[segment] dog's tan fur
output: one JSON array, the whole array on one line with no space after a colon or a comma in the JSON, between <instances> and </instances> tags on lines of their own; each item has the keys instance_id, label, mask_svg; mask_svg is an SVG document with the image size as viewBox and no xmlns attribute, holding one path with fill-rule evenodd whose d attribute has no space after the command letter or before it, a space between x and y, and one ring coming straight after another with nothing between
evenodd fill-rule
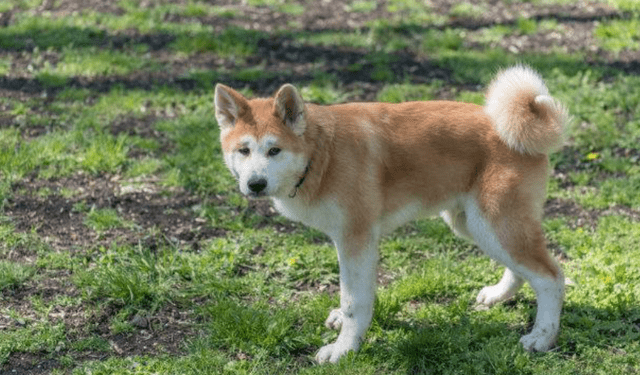
<instances>
[{"instance_id":1,"label":"dog's tan fur","mask_svg":"<svg viewBox=\"0 0 640 375\"><path fill-rule=\"evenodd\" d=\"M304 222L328 233L338 246L342 274L356 271L342 264L352 259L377 260L377 241L382 234L421 214L442 214L456 232L482 242L477 233L490 226L487 241L502 249L485 251L508 266L515 274L505 273L505 286L487 301L487 305L514 294L522 279L549 280L549 287L561 289L562 271L546 250L541 223L548 167L547 153L559 146L566 114L560 106L543 92L534 92L530 84L519 87L517 76L506 89L495 81L488 92L491 100L507 98L484 107L472 104L446 101L410 102L399 104L375 103L358 103L323 106L303 103L295 88L287 84L273 98L248 100L230 88L222 85L216 86L216 114L221 127L221 143L229 167L238 175L238 167L230 157L242 147L247 147L247 137L258 143L267 135L276 140L269 145L310 163L297 164L283 189L271 195L277 208L288 217ZM337 342L322 349L318 356L319 361L335 361L347 351L357 349L360 337L339 338ZM363 335L344 332L349 308L345 303L359 298L348 293L357 293L359 286L353 291L343 292L343 306L331 326L342 326L344 335ZM546 350L555 336L534 344L528 349ZM333 212L340 218L315 218ZM341 287L349 290L349 281L343 281ZM470 218L476 205L480 214ZM294 189L295 183L304 177L302 185ZM363 283L361 287L368 290L368 284ZM365 317L366 327L371 317Z\"/></svg>"}]
</instances>

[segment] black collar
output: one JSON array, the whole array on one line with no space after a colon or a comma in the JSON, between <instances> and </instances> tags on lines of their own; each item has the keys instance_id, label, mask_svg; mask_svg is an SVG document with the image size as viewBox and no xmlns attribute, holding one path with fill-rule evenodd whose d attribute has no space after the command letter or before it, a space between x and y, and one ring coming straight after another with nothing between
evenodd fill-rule
<instances>
[{"instance_id":1,"label":"black collar","mask_svg":"<svg viewBox=\"0 0 640 375\"><path fill-rule=\"evenodd\" d=\"M293 199L296 195L298 190L305 180L311 168L312 163L313 159L310 159L305 169L304 173L298 182L295 186L292 193L288 196Z\"/></svg>"}]
</instances>

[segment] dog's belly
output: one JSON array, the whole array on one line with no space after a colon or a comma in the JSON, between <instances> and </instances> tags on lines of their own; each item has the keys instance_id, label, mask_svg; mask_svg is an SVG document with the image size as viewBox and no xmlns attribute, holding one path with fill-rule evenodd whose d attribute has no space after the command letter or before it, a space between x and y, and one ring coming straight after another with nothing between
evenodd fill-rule
<instances>
[{"instance_id":1,"label":"dog's belly","mask_svg":"<svg viewBox=\"0 0 640 375\"><path fill-rule=\"evenodd\" d=\"M336 200L327 199L312 206L305 205L295 200L282 200L274 198L273 201L275 208L284 216L291 220L300 222L323 232L333 238L344 233L345 219L345 213L335 201ZM396 209L381 216L376 223L382 234L386 234L403 225L413 220L420 218L436 216L440 214L443 210L452 210L459 206L466 197L465 193L445 201L429 205L424 205L419 200L412 201Z\"/></svg>"},{"instance_id":2,"label":"dog's belly","mask_svg":"<svg viewBox=\"0 0 640 375\"><path fill-rule=\"evenodd\" d=\"M401 226L415 219L436 216L442 211L452 209L459 205L460 200L465 197L458 196L439 203L430 205L425 205L421 202L417 200L409 203L393 211L388 213L381 218L381 227L383 233L388 233Z\"/></svg>"}]
</instances>

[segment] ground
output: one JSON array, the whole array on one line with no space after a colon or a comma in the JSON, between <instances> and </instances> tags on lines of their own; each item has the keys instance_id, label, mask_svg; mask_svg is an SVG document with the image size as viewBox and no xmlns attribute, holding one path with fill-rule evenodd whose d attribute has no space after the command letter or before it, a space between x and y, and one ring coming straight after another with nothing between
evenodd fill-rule
<instances>
[{"instance_id":1,"label":"ground","mask_svg":"<svg viewBox=\"0 0 640 375\"><path fill-rule=\"evenodd\" d=\"M383 100L382 95L400 87L400 97L481 101L483 84L502 62L524 62L548 68L544 73L571 76L597 70L597 88L640 73L640 36L631 32L630 46L608 43L606 26L638 20L635 11L605 1L524 1L472 0L462 7L458 1L432 0L422 2L325 0L313 2L281 1L102 1L16 1L0 8L0 108L2 201L0 261L24 267L25 277L13 270L0 274L0 374L71 372L87 363L118 359L190 354L189 341L208 336L206 310L217 293L196 291L189 283L198 278L196 258L218 250L218 243L238 236L238 230L262 230L302 236L309 246L328 247L327 238L280 218L267 201L241 198L220 161L220 151L211 146L211 154L198 155L201 139L217 142L210 102L212 86L217 80L255 96L269 96L288 81L305 87L308 99L322 103ZM597 232L603 216L640 223L639 186L602 205L598 199L599 191L620 180L637 181L640 133L617 124L617 131L629 141L623 144L599 143L587 134L599 134L587 116L578 115L576 129L585 129L584 138L570 135L566 146L553 160L551 195L544 206L549 228L561 221L569 229ZM179 275L176 294L149 291L120 293L91 279L91 270L108 276L112 266L130 267L125 258L138 251L164 260L168 249L178 252L183 266L168 262L148 267L167 279ZM290 291L296 299L307 293L337 293L335 265L320 271L271 270L268 262L249 261L240 265L229 259L232 275L239 276L269 269L269 278L293 278ZM595 110L637 123L636 102L612 99L618 107L603 107ZM571 264L576 255L559 234L548 241L560 262ZM306 366L317 344L293 345L296 365ZM229 346L225 350L239 363L251 362L258 353ZM389 264L380 270L379 284L385 288L397 278ZM258 242L246 253L254 257L265 257L265 244ZM496 56L497 62L465 61L467 51L474 56ZM130 102L107 101L134 92ZM104 156L102 147L113 147L114 160ZM290 269L303 262L291 254ZM51 330L52 341L39 337L44 330ZM91 65L81 65L93 55L99 56ZM629 324L640 327L640 321L628 316ZM216 167L208 169L209 160L216 160ZM8 343L11 337L26 344ZM411 94L421 84L427 89ZM174 92L187 98L173 99ZM575 85L568 77L564 86ZM421 305L412 300L410 309Z\"/></svg>"}]
</instances>

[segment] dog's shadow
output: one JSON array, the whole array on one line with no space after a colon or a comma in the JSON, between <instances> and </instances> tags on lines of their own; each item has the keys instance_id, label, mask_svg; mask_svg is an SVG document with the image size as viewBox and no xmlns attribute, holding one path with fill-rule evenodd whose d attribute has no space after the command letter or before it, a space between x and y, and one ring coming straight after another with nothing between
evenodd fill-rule
<instances>
[{"instance_id":1,"label":"dog's shadow","mask_svg":"<svg viewBox=\"0 0 640 375\"><path fill-rule=\"evenodd\" d=\"M465 313L455 317L422 319L418 316L408 320L387 316L383 322L378 314L373 324L379 326L382 331L380 339L362 348L364 353L391 360L397 368L406 368L408 373L439 373L454 369L468 373L493 373L498 368L512 369L515 361L530 361L547 354L543 353L527 354L519 343L520 337L531 331L537 310L535 300L522 297L518 297L491 308L488 313L475 310L471 303ZM607 351L614 355L625 355L626 351L622 348L633 342L640 340L640 306L630 306L625 309L596 308L586 303L569 302L565 303L561 320L561 326L557 344L550 350L554 356L567 359L588 356L594 349ZM527 323L514 322L512 318L505 319L511 310L527 309ZM498 307L503 311L490 312Z\"/></svg>"}]
</instances>

